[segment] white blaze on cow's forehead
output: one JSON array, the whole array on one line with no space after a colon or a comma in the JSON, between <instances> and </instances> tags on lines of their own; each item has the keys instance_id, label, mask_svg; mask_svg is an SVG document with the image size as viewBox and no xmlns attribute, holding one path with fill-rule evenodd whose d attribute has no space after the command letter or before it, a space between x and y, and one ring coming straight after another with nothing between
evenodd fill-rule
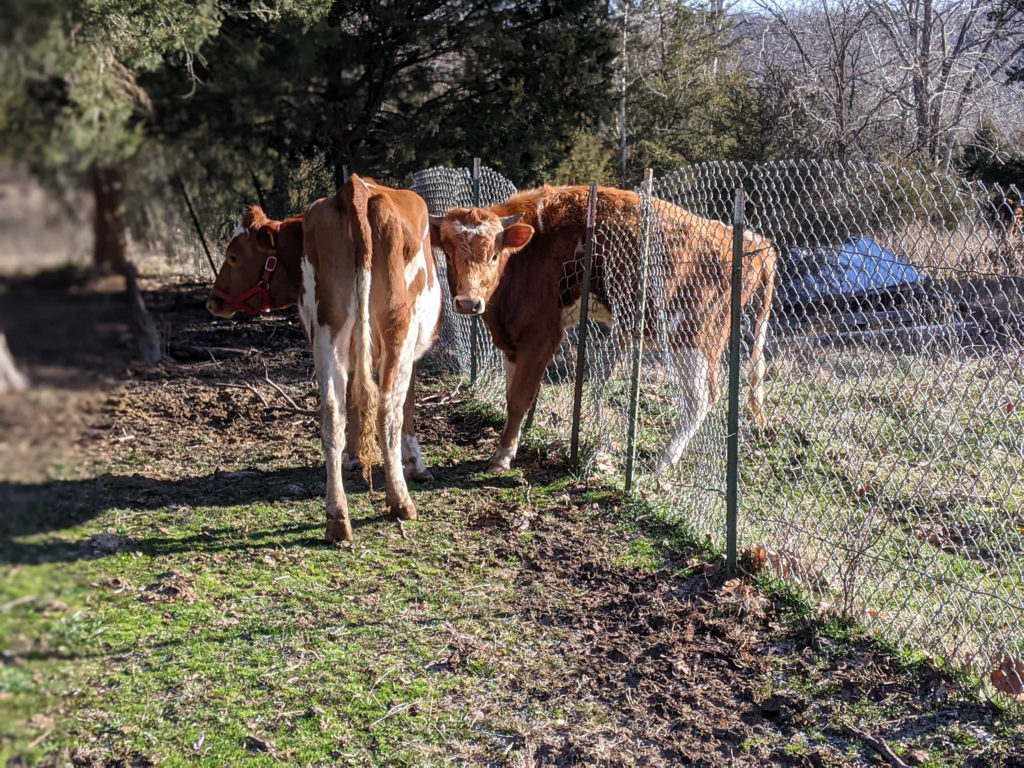
<instances>
[{"instance_id":1,"label":"white blaze on cow's forehead","mask_svg":"<svg viewBox=\"0 0 1024 768\"><path fill-rule=\"evenodd\" d=\"M486 235L491 233L491 229L487 223L482 223L475 226L471 227L460 222L451 222L450 225L456 234L465 234L471 236Z\"/></svg>"},{"instance_id":2,"label":"white blaze on cow's forehead","mask_svg":"<svg viewBox=\"0 0 1024 768\"><path fill-rule=\"evenodd\" d=\"M539 232L544 233L544 226L541 214L543 209L545 205L545 200L541 199L537 202L536 208L537 224L537 228Z\"/></svg>"},{"instance_id":3,"label":"white blaze on cow's forehead","mask_svg":"<svg viewBox=\"0 0 1024 768\"><path fill-rule=\"evenodd\" d=\"M232 233L231 239L232 240L240 235L248 232L248 229L241 224L238 224L235 228Z\"/></svg>"}]
</instances>

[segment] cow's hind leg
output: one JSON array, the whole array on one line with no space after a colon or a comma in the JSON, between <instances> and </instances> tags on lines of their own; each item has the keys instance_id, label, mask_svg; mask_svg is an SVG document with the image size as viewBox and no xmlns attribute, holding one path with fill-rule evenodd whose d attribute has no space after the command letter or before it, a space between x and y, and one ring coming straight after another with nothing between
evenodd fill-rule
<instances>
[{"instance_id":1,"label":"cow's hind leg","mask_svg":"<svg viewBox=\"0 0 1024 768\"><path fill-rule=\"evenodd\" d=\"M404 474L411 479L422 482L433 480L433 476L427 468L423 459L415 429L415 366L414 364L404 404L403 413L401 447Z\"/></svg>"},{"instance_id":2,"label":"cow's hind leg","mask_svg":"<svg viewBox=\"0 0 1024 768\"><path fill-rule=\"evenodd\" d=\"M347 472L357 472L362 468L358 456L359 410L354 404L354 400L351 394L351 379L349 379L346 391L347 414L346 423L346 445L343 469Z\"/></svg>"},{"instance_id":3,"label":"cow's hind leg","mask_svg":"<svg viewBox=\"0 0 1024 768\"><path fill-rule=\"evenodd\" d=\"M415 416L414 412L415 396L414 392L415 382L414 372L405 401L401 446L403 469L406 478L421 482L428 482L434 479L432 474L426 467L415 431ZM345 460L342 467L346 473L360 473L361 464L357 455L357 450L359 423L359 410L351 404L354 402L349 391L348 398ZM349 379L349 390L351 389L351 379Z\"/></svg>"},{"instance_id":4,"label":"cow's hind leg","mask_svg":"<svg viewBox=\"0 0 1024 768\"><path fill-rule=\"evenodd\" d=\"M404 406L412 374L413 363L411 346L405 344L407 348L395 353L384 351L379 377L381 384L381 401L379 415L379 433L382 438L387 503L396 518L406 520L417 520L417 513L407 488L403 471L402 448Z\"/></svg>"},{"instance_id":5,"label":"cow's hind leg","mask_svg":"<svg viewBox=\"0 0 1024 768\"><path fill-rule=\"evenodd\" d=\"M678 404L680 411L679 418L673 434L659 458L658 470L662 471L676 464L705 419L711 404L711 392L713 387L712 372L705 355L701 350L693 348L683 348L672 352L677 365L679 378L680 393Z\"/></svg>"},{"instance_id":6,"label":"cow's hind leg","mask_svg":"<svg viewBox=\"0 0 1024 768\"><path fill-rule=\"evenodd\" d=\"M332 338L329 327L323 326L316 329L313 344L314 358L321 399L321 431L324 450L327 480L326 485L326 522L325 539L329 542L352 541L352 529L342 479L342 461L345 436L348 345L346 340L351 336L350 328Z\"/></svg>"}]
</instances>

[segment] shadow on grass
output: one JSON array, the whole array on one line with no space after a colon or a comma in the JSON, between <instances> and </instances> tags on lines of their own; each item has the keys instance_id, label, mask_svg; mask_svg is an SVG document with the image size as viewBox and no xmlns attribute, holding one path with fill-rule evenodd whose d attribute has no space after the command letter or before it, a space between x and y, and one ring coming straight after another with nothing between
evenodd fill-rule
<instances>
[{"instance_id":1,"label":"shadow on grass","mask_svg":"<svg viewBox=\"0 0 1024 768\"><path fill-rule=\"evenodd\" d=\"M288 545L324 547L323 521L277 526L267 519L265 531L246 531L243 526L223 526L185 537L149 536L142 538L117 537L111 552L103 546L55 541L25 542L21 539L73 528L116 510L132 511L163 510L187 514L191 508L227 507L284 501L322 500L324 491L324 466L316 465L264 471L245 470L172 480L153 479L137 474L128 475L104 474L94 478L38 483L0 482L0 563L23 564L97 558L125 550L157 555L187 552L209 552ZM487 461L473 461L446 468L434 468L436 479L426 484L408 483L413 492L443 488L488 490L513 488L550 480L553 469L540 469L508 474L486 474ZM374 506L382 511L370 517L353 516L353 529L390 522L383 499L384 478L380 468L374 474ZM356 474L345 473L345 486L348 497L365 496L368 487Z\"/></svg>"},{"instance_id":2,"label":"shadow on grass","mask_svg":"<svg viewBox=\"0 0 1024 768\"><path fill-rule=\"evenodd\" d=\"M105 474L91 479L25 484L0 481L0 563L21 564L58 560L72 560L114 554L97 547L53 541L25 543L20 539L71 528L97 518L112 510L165 510L187 514L191 507L226 507L258 503L322 499L324 468L319 465L266 471L246 470L173 480L159 480L136 475ZM136 540L121 539L115 551L127 549L148 554L270 546L276 547L290 534L314 530L318 533L295 540L291 544L323 546L322 523L287 524L278 528L268 519L266 531L248 532L241 527L227 526L188 537L148 537ZM346 491L351 497L367 493L362 480L346 477ZM389 519L383 515L352 521L355 528ZM383 478L375 479L375 488L383 488ZM260 539L274 539L261 544Z\"/></svg>"}]
</instances>

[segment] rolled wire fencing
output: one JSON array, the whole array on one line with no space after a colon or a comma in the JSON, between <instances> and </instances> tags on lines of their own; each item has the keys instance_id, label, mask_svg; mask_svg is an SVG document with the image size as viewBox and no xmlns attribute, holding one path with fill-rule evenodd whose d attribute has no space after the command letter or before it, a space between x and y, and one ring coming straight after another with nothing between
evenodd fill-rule
<instances>
[{"instance_id":1,"label":"rolled wire fencing","mask_svg":"<svg viewBox=\"0 0 1024 768\"><path fill-rule=\"evenodd\" d=\"M739 545L748 558L802 587L820 603L889 637L982 674L996 689L1015 697L1024 689L1024 278L1024 222L1018 189L990 187L947 176L874 165L820 162L697 164L644 184L631 211L598 209L593 231L590 318L582 362L573 330L554 358L538 399L536 423L544 439L563 446L572 427L580 433L580 463L587 471L625 475L634 489L724 549L729 497L736 503ZM473 202L476 188L482 205L506 199L515 188L495 173L459 170L435 169L418 174L413 185L436 215ZM448 314L439 349L458 371L477 370L477 395L500 409L504 404L503 366L482 327L473 364L470 320ZM727 444L731 280L734 254L742 266L742 312L738 351L741 400L736 447L735 492L730 494ZM778 259L766 337L753 277L768 252ZM733 243L737 190L742 190L744 235ZM567 285L582 281L583 258L563 265ZM750 403L752 374L761 396Z\"/></svg>"}]
</instances>

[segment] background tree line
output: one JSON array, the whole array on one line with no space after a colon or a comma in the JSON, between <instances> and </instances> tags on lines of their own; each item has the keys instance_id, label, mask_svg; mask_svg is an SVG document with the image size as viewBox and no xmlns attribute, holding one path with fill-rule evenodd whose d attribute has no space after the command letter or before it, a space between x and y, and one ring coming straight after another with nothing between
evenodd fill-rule
<instances>
[{"instance_id":1,"label":"background tree line","mask_svg":"<svg viewBox=\"0 0 1024 768\"><path fill-rule=\"evenodd\" d=\"M163 211L182 208L173 179L181 174L206 225L221 235L260 188L273 215L291 213L338 187L346 168L401 185L414 170L435 165L466 165L476 155L523 187L547 181L635 184L646 166L665 172L689 162L820 156L879 160L961 170L992 180L1020 182L1024 168L1024 4L1019 0L755 0L696 2L665 0L51 0L0 0L0 154L60 188L90 185L95 198L96 260L120 267L129 225L138 237L161 234Z\"/></svg>"}]
</instances>

